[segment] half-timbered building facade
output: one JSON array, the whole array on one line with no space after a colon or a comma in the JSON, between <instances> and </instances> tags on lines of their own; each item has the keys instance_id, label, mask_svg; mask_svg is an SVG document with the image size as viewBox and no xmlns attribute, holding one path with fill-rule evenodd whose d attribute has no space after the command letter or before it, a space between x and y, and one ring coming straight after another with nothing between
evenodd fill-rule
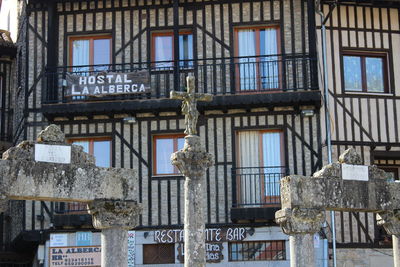
<instances>
[{"instance_id":1,"label":"half-timbered building facade","mask_svg":"<svg viewBox=\"0 0 400 267\"><path fill-rule=\"evenodd\" d=\"M169 99L170 90L184 91L186 76L193 75L196 79L196 91L215 95L211 103L199 103L200 117L197 129L204 145L215 158L215 165L206 172L207 235L208 261L228 266L265 265L267 261L276 266L288 266L288 239L273 222L275 212L279 207L279 179L286 174L310 175L322 166L322 157L320 115L321 96L318 85L314 1L284 0L253 1L245 0L223 1L153 0L55 1L27 0L21 21L17 50L24 54L16 72L22 89L15 94L16 108L24 112L16 112L14 127L14 141L33 138L50 123L59 125L71 143L83 146L86 151L94 155L99 166L135 168L139 176L139 197L143 207L140 224L136 229L136 265L157 264L179 264L183 259L181 232L183 220L183 178L170 163L170 154L182 147L184 124L179 101ZM16 246L34 247L41 243L44 253L31 250L38 260L52 266L51 236L67 234L71 239L83 232L95 232L82 204L27 201L11 203L11 210L20 215L19 231L11 238ZM85 245L96 245L97 234L93 233L92 242Z\"/></svg>"},{"instance_id":2,"label":"half-timbered building facade","mask_svg":"<svg viewBox=\"0 0 400 267\"><path fill-rule=\"evenodd\" d=\"M400 158L399 127L399 81L400 67L399 63L400 41L400 1L323 1L323 19L317 14L317 29L319 50L322 58L322 22L326 27L328 88L329 92L329 122L332 128L331 135L334 161L346 148L355 147L362 157L366 165L375 164L391 174L393 179L399 179ZM336 238L338 250L337 256L338 266L376 266L380 265L388 266L392 265L390 236L386 235L384 230L376 225L376 220L374 214L336 212L335 218ZM325 137L325 127L323 131Z\"/></svg>"}]
</instances>

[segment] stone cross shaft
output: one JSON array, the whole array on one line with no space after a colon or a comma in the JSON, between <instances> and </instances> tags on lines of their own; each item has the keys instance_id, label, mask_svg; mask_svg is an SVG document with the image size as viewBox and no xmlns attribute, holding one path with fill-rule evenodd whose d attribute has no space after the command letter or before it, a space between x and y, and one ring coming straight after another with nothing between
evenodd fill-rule
<instances>
[{"instance_id":1,"label":"stone cross shaft","mask_svg":"<svg viewBox=\"0 0 400 267\"><path fill-rule=\"evenodd\" d=\"M185 116L186 134L184 146L182 150L176 152L171 155L171 161L185 177L184 192L184 264L185 267L204 267L206 263L205 234L204 236L205 226L205 201L206 197L205 190L205 170L213 164L213 157L201 146L200 137L195 135L197 133L196 126L199 113L196 107L197 101L212 101L212 95L194 93L194 77L187 77L187 93L171 91L171 99L183 99L182 112Z\"/></svg>"},{"instance_id":2,"label":"stone cross shaft","mask_svg":"<svg viewBox=\"0 0 400 267\"><path fill-rule=\"evenodd\" d=\"M213 100L213 95L209 94L205 94L195 93L195 78L192 76L187 76L187 92L183 92L171 91L170 96L171 99L175 99L182 100L182 112L185 116L185 124L186 128L184 133L190 135L197 135L197 129L196 129L199 113L197 109L197 101L204 101L209 102Z\"/></svg>"},{"instance_id":3,"label":"stone cross shaft","mask_svg":"<svg viewBox=\"0 0 400 267\"><path fill-rule=\"evenodd\" d=\"M44 131L40 132L36 142L24 141L17 146L11 148L4 153L0 162L0 208L6 209L8 205L7 199L28 200L79 202L88 203L89 211L93 218L94 227L102 230L102 267L108 267L120 266L126 267L128 263L127 243L128 241L127 230L137 226L141 208L137 202L138 180L136 171L131 169L103 168L96 166L94 157L84 152L81 146L72 145L65 142L65 136L57 125L50 125ZM65 149L62 151L70 151L70 163L63 164L59 163L39 161L35 155L35 150L45 146L50 156L54 155L55 149ZM47 152L43 149L42 154Z\"/></svg>"},{"instance_id":4,"label":"stone cross shaft","mask_svg":"<svg viewBox=\"0 0 400 267\"><path fill-rule=\"evenodd\" d=\"M389 179L389 175L375 166L364 166L360 157L352 148L345 151L339 158L339 162L326 165L311 177L295 175L288 176L281 179L281 201L282 209L276 212L275 216L276 222L280 224L284 232L290 236L290 247L291 267L310 267L315 266L313 241L312 234L319 231L325 219L325 210L353 212L372 212L377 213L378 224L383 226L389 234L393 235L394 267L400 267L400 245L399 241L400 233L400 184Z\"/></svg>"}]
</instances>

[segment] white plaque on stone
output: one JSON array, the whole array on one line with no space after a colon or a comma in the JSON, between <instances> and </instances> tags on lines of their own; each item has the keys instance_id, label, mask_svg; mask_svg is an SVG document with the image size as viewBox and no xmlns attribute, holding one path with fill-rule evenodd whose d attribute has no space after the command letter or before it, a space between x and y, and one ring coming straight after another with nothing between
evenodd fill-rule
<instances>
[{"instance_id":1,"label":"white plaque on stone","mask_svg":"<svg viewBox=\"0 0 400 267\"><path fill-rule=\"evenodd\" d=\"M136 232L134 231L128 231L128 267L134 267L135 265L135 249L136 241L135 243Z\"/></svg>"},{"instance_id":2,"label":"white plaque on stone","mask_svg":"<svg viewBox=\"0 0 400 267\"><path fill-rule=\"evenodd\" d=\"M342 164L342 179L345 180L367 181L369 180L368 166L360 165L354 165L346 164Z\"/></svg>"},{"instance_id":3,"label":"white plaque on stone","mask_svg":"<svg viewBox=\"0 0 400 267\"><path fill-rule=\"evenodd\" d=\"M39 144L35 144L35 161L53 163L57 163L70 164L71 162L71 146L61 145L53 145Z\"/></svg>"}]
</instances>

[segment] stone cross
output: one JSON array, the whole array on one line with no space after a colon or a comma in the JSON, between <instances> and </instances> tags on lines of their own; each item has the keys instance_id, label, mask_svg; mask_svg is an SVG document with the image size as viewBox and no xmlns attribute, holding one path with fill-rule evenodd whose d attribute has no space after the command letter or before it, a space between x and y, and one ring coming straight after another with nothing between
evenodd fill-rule
<instances>
[{"instance_id":1,"label":"stone cross","mask_svg":"<svg viewBox=\"0 0 400 267\"><path fill-rule=\"evenodd\" d=\"M182 92L170 91L170 99L175 99L182 100L182 112L185 116L185 124L186 128L184 133L190 135L197 135L197 129L196 129L199 113L197 109L197 101L204 101L209 102L213 100L213 95L209 94L205 94L195 93L195 80L193 76L187 76L187 92Z\"/></svg>"},{"instance_id":2,"label":"stone cross","mask_svg":"<svg viewBox=\"0 0 400 267\"><path fill-rule=\"evenodd\" d=\"M182 111L185 115L186 133L184 148L176 152L171 155L171 161L185 177L184 192L184 264L185 267L204 267L206 263L205 237L204 233L205 229L205 201L206 197L205 190L205 170L213 164L213 157L201 146L200 137L195 135L197 131L196 130L197 119L199 114L196 107L197 100L208 101L212 101L212 95L194 93L194 77L187 77L188 88L188 93L171 92L171 99L183 99Z\"/></svg>"},{"instance_id":3,"label":"stone cross","mask_svg":"<svg viewBox=\"0 0 400 267\"><path fill-rule=\"evenodd\" d=\"M38 135L37 142L24 141L6 151L0 161L0 204L2 208L8 208L4 203L7 199L26 200L80 202L88 203L89 212L93 217L94 228L102 229L101 239L102 245L102 267L118 266L126 267L128 263L127 242L127 230L137 226L139 216L141 212L141 206L137 202L137 171L130 169L102 168L96 166L94 157L84 152L82 147L65 143L65 136L56 125L50 125ZM54 155L54 148L70 151L70 163L64 164L55 162L58 155ZM48 162L39 161L34 151L40 147L45 147L50 157Z\"/></svg>"},{"instance_id":4,"label":"stone cross","mask_svg":"<svg viewBox=\"0 0 400 267\"><path fill-rule=\"evenodd\" d=\"M281 179L281 210L277 211L275 215L276 222L280 224L284 232L290 236L290 253L291 267L310 267L315 266L313 240L312 235L319 231L325 219L325 210L356 212L372 212L377 213L378 225L382 225L388 233L393 235L394 267L400 267L400 245L399 241L400 233L400 183L390 180L388 174L374 166L364 166L360 157L352 148L345 151L339 158L339 162L326 165L311 177L295 175L288 176Z\"/></svg>"}]
</instances>

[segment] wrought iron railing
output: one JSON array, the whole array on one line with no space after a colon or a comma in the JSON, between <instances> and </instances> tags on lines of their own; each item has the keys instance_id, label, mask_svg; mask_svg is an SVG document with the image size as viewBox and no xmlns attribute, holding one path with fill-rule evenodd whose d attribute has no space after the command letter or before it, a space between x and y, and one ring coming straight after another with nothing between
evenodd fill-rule
<instances>
[{"instance_id":1,"label":"wrought iron railing","mask_svg":"<svg viewBox=\"0 0 400 267\"><path fill-rule=\"evenodd\" d=\"M280 205L280 179L288 174L288 170L282 166L272 167L252 167L232 168L233 190L233 207L269 207L267 206L275 207Z\"/></svg>"},{"instance_id":2,"label":"wrought iron railing","mask_svg":"<svg viewBox=\"0 0 400 267\"><path fill-rule=\"evenodd\" d=\"M43 95L43 101L48 104L61 102L129 99L155 99L168 97L171 90L183 91L185 86L185 76L194 75L196 79L196 92L209 93L216 95L279 91L318 90L317 77L315 72L316 60L306 55L272 55L264 56L186 60L180 61L176 64L172 61L102 65L72 66L59 67L54 71L46 71L47 87ZM143 71L149 78L150 91L142 94L101 95L101 97L72 97L67 94L67 85L66 76L70 74L80 76L98 75L110 72L125 73L136 72Z\"/></svg>"},{"instance_id":3,"label":"wrought iron railing","mask_svg":"<svg viewBox=\"0 0 400 267\"><path fill-rule=\"evenodd\" d=\"M58 215L65 214L63 215L72 214L88 214L87 205L86 203L78 202L55 202L54 210L55 214L60 214Z\"/></svg>"}]
</instances>

